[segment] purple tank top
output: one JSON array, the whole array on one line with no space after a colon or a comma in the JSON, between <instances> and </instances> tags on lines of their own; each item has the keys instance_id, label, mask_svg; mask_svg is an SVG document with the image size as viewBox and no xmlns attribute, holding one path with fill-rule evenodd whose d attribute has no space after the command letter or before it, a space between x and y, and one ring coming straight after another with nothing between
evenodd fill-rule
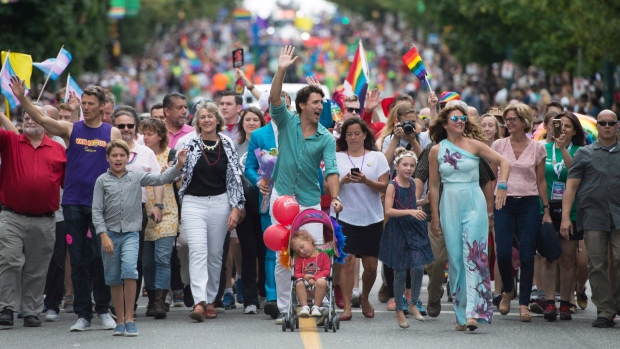
<instances>
[{"instance_id":1,"label":"purple tank top","mask_svg":"<svg viewBox=\"0 0 620 349\"><path fill-rule=\"evenodd\" d=\"M106 159L106 146L110 140L112 126L108 124L104 123L98 128L91 128L85 125L83 121L74 123L70 139L66 152L67 159L65 181L62 204L65 205L79 205L92 206L93 193L96 180L102 174L110 167Z\"/></svg>"}]
</instances>

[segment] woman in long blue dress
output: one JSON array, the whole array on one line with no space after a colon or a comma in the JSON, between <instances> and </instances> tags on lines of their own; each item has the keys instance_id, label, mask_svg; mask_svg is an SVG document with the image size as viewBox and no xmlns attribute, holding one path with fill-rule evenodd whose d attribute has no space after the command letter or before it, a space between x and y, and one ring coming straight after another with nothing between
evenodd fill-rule
<instances>
[{"instance_id":1,"label":"woman in long blue dress","mask_svg":"<svg viewBox=\"0 0 620 349\"><path fill-rule=\"evenodd\" d=\"M495 205L498 209L504 205L506 194L505 188L509 170L509 162L485 144L479 125L474 121L468 120L466 110L459 106L444 108L430 127L429 132L431 137L436 144L429 153L429 191L432 216L431 232L437 236L443 233L449 258L449 278L457 324L455 329L462 332L466 328L472 331L478 328L478 322L491 323L493 313L492 292L488 262L488 220L486 202L479 184L479 165L480 157L500 166L502 176L499 180ZM443 186L443 192L439 201L439 189L440 179Z\"/></svg>"}]
</instances>

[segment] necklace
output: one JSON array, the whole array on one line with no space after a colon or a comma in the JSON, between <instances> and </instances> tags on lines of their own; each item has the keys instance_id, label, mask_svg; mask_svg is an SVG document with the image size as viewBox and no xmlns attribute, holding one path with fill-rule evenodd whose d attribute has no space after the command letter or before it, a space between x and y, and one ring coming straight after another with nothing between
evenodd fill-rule
<instances>
[{"instance_id":1,"label":"necklace","mask_svg":"<svg viewBox=\"0 0 620 349\"><path fill-rule=\"evenodd\" d=\"M212 151L219 145L219 138L217 138L215 144L211 146L207 146L204 139L203 141L202 139L202 143L203 149L207 150Z\"/></svg>"},{"instance_id":2,"label":"necklace","mask_svg":"<svg viewBox=\"0 0 620 349\"><path fill-rule=\"evenodd\" d=\"M364 150L361 165L359 168L360 172L362 172L364 163L365 155L366 152L364 148ZM347 153L346 151L349 160L353 167L355 168L356 166L352 161L348 151L347 149Z\"/></svg>"},{"instance_id":3,"label":"necklace","mask_svg":"<svg viewBox=\"0 0 620 349\"><path fill-rule=\"evenodd\" d=\"M203 142L203 146L201 150L206 162L207 162L210 167L211 167L218 163L220 158L221 152L221 148L219 145L219 136L218 139L214 145L209 147L204 144L204 140ZM208 158L205 152L205 148L206 149L211 151L215 149L216 146L218 149L218 156L215 162L214 163L210 163Z\"/></svg>"}]
</instances>

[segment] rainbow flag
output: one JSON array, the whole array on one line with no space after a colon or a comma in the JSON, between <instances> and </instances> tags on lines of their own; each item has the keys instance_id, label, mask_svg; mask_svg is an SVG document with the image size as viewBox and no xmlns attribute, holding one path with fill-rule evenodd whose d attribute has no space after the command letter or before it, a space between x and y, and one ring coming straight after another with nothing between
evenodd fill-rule
<instances>
[{"instance_id":1,"label":"rainbow flag","mask_svg":"<svg viewBox=\"0 0 620 349\"><path fill-rule=\"evenodd\" d=\"M250 20L252 16L252 13L248 10L244 8L236 8L233 12L233 17L237 20L241 21L242 20Z\"/></svg>"},{"instance_id":2,"label":"rainbow flag","mask_svg":"<svg viewBox=\"0 0 620 349\"><path fill-rule=\"evenodd\" d=\"M405 64L416 76L419 80L423 81L426 79L427 73L420 55L416 47L414 46L401 58Z\"/></svg>"},{"instance_id":3,"label":"rainbow flag","mask_svg":"<svg viewBox=\"0 0 620 349\"><path fill-rule=\"evenodd\" d=\"M369 81L369 70L365 52L361 40L360 40L348 74L343 85L344 89L344 95L349 96L355 94L360 100L360 106L364 107L364 100Z\"/></svg>"}]
</instances>

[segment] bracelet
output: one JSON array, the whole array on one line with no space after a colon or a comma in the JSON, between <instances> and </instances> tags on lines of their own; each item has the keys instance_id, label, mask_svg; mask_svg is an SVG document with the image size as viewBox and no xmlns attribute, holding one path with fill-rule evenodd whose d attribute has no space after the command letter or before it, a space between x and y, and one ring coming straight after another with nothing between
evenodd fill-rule
<instances>
[{"instance_id":1,"label":"bracelet","mask_svg":"<svg viewBox=\"0 0 620 349\"><path fill-rule=\"evenodd\" d=\"M506 182L498 182L497 187L498 190L502 190L507 191L508 187Z\"/></svg>"},{"instance_id":2,"label":"bracelet","mask_svg":"<svg viewBox=\"0 0 620 349\"><path fill-rule=\"evenodd\" d=\"M253 85L249 86L247 86L247 87L249 91L253 90L255 86Z\"/></svg>"}]
</instances>

